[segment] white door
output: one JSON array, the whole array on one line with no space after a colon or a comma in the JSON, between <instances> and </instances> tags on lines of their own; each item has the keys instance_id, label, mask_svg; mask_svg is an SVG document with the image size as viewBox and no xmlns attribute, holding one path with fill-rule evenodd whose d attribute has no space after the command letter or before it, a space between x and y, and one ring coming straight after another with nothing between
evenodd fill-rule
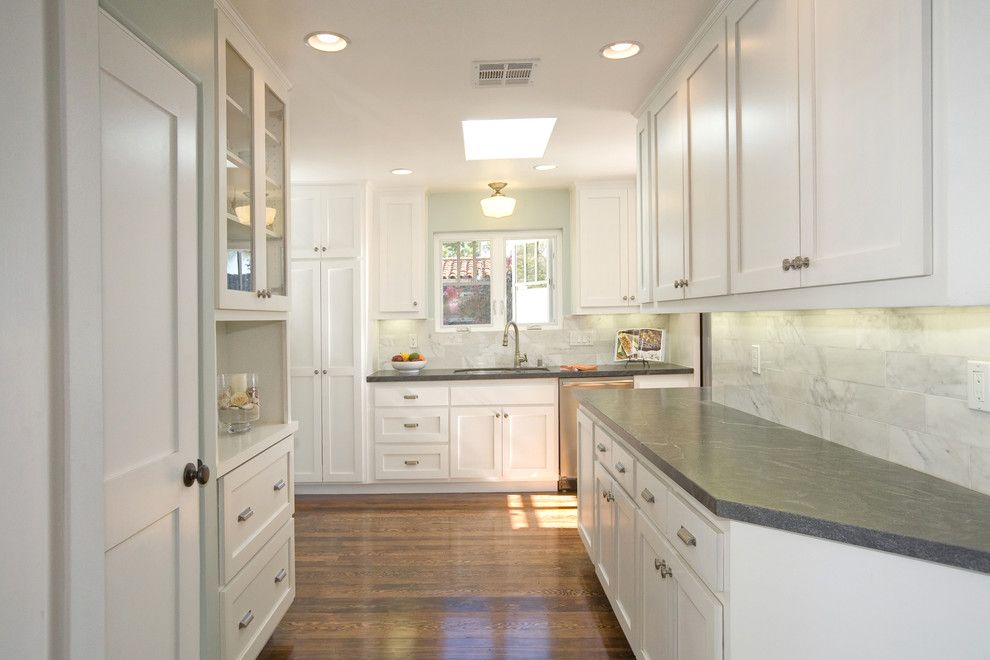
<instances>
[{"instance_id":1,"label":"white door","mask_svg":"<svg viewBox=\"0 0 990 660\"><path fill-rule=\"evenodd\" d=\"M578 530L592 560L596 560L596 553L593 541L594 525L595 497L593 422L585 415L580 410L577 414L578 445L577 450L578 469L577 486Z\"/></svg>"},{"instance_id":2,"label":"white door","mask_svg":"<svg viewBox=\"0 0 990 660\"><path fill-rule=\"evenodd\" d=\"M668 567L665 562L660 535L642 513L637 513L637 553L639 565L637 576L640 586L637 602L639 615L633 646L637 656L645 660L669 660L673 649L673 634L676 621L671 581L667 576Z\"/></svg>"},{"instance_id":3,"label":"white door","mask_svg":"<svg viewBox=\"0 0 990 660\"><path fill-rule=\"evenodd\" d=\"M693 52L685 67L686 74L683 91L686 106L688 191L686 251L685 296L689 298L722 295L728 292L728 273L727 142L725 22L719 19Z\"/></svg>"},{"instance_id":4,"label":"white door","mask_svg":"<svg viewBox=\"0 0 990 660\"><path fill-rule=\"evenodd\" d=\"M729 176L731 288L734 293L798 287L801 282L800 269L782 269L783 261L800 255L800 150L798 52L798 0L738 0L728 8L729 116Z\"/></svg>"},{"instance_id":5,"label":"white door","mask_svg":"<svg viewBox=\"0 0 990 660\"><path fill-rule=\"evenodd\" d=\"M694 576L666 541L661 540L662 559L670 571L667 578L674 610L674 629L671 638L674 650L671 656L673 660L720 660L723 656L723 614L722 605L700 580Z\"/></svg>"},{"instance_id":6,"label":"white door","mask_svg":"<svg viewBox=\"0 0 990 660\"><path fill-rule=\"evenodd\" d=\"M379 311L385 313L405 312L410 318L423 317L425 313L426 232L422 194L417 193L401 194L383 193L378 200L377 227L379 242L378 287Z\"/></svg>"},{"instance_id":7,"label":"white door","mask_svg":"<svg viewBox=\"0 0 990 660\"><path fill-rule=\"evenodd\" d=\"M558 420L556 406L512 406L502 408L502 455L503 479L523 481L557 481L559 475L558 454Z\"/></svg>"},{"instance_id":8,"label":"white door","mask_svg":"<svg viewBox=\"0 0 990 660\"><path fill-rule=\"evenodd\" d=\"M614 586L616 565L616 554L614 490L618 489L611 477L600 463L595 464L595 507L596 533L595 546L597 550L597 555L595 565L597 574L605 592L611 597L614 592Z\"/></svg>"},{"instance_id":9,"label":"white door","mask_svg":"<svg viewBox=\"0 0 990 660\"><path fill-rule=\"evenodd\" d=\"M930 274L932 265L931 70L931 0L811 0L802 3L802 80L815 83L802 91L802 124L813 127L802 146L810 157L802 162L802 171L816 173L801 192L815 202L813 212L803 215L801 255L809 258L809 266L801 270L802 286L863 281Z\"/></svg>"},{"instance_id":10,"label":"white door","mask_svg":"<svg viewBox=\"0 0 990 660\"><path fill-rule=\"evenodd\" d=\"M655 223L653 238L652 294L655 301L682 299L685 291L679 285L685 273L685 146L686 136L684 114L684 100L681 85L676 84L662 91L650 112L652 124L653 154L652 185L654 189Z\"/></svg>"},{"instance_id":11,"label":"white door","mask_svg":"<svg viewBox=\"0 0 990 660\"><path fill-rule=\"evenodd\" d=\"M584 308L620 307L628 305L628 247L629 243L627 219L629 201L627 188L623 186L604 188L581 189L578 193L579 293L579 307Z\"/></svg>"},{"instance_id":12,"label":"white door","mask_svg":"<svg viewBox=\"0 0 990 660\"><path fill-rule=\"evenodd\" d=\"M292 189L292 212L291 255L292 259L298 259L317 258L323 256L326 252L324 229L326 214L326 202L323 192L323 186L295 185Z\"/></svg>"},{"instance_id":13,"label":"white door","mask_svg":"<svg viewBox=\"0 0 990 660\"><path fill-rule=\"evenodd\" d=\"M636 543L636 505L618 485L613 490L615 508L616 564L614 597L616 606L615 611L618 621L629 639L634 638L633 631L637 622L638 612L636 598L637 586Z\"/></svg>"},{"instance_id":14,"label":"white door","mask_svg":"<svg viewBox=\"0 0 990 660\"><path fill-rule=\"evenodd\" d=\"M364 472L363 429L363 376L361 368L362 340L360 320L363 316L360 276L360 264L357 260L335 259L321 262L321 296L322 336L325 371L323 391L324 402L323 425L323 479L327 482L362 481Z\"/></svg>"},{"instance_id":15,"label":"white door","mask_svg":"<svg viewBox=\"0 0 990 660\"><path fill-rule=\"evenodd\" d=\"M101 231L105 500L106 640L107 658L197 658L200 644L199 486L185 487L182 468L198 456L197 271L197 87L115 21L101 13L99 31L101 71L100 86L102 156Z\"/></svg>"},{"instance_id":16,"label":"white door","mask_svg":"<svg viewBox=\"0 0 990 660\"><path fill-rule=\"evenodd\" d=\"M321 262L317 260L297 261L293 260L291 274L291 303L289 320L290 356L290 381L292 396L292 418L298 421L299 427L295 435L295 477L297 482L321 482L323 475L323 387L325 372L322 355L321 304Z\"/></svg>"},{"instance_id":17,"label":"white door","mask_svg":"<svg viewBox=\"0 0 990 660\"><path fill-rule=\"evenodd\" d=\"M654 222L651 179L652 173L652 157L650 131L651 116L649 112L644 112L637 125L637 156L638 160L636 188L637 209L636 216L638 260L636 282L639 303L647 303L652 301L652 270L654 259L652 245Z\"/></svg>"},{"instance_id":18,"label":"white door","mask_svg":"<svg viewBox=\"0 0 990 660\"><path fill-rule=\"evenodd\" d=\"M450 414L451 478L465 478L500 479L502 472L502 426L501 411L486 407L453 407Z\"/></svg>"}]
</instances>

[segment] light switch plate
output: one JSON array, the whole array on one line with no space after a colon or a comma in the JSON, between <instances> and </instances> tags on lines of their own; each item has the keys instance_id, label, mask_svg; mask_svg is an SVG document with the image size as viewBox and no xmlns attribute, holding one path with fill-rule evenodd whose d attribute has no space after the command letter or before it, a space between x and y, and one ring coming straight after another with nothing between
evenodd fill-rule
<instances>
[{"instance_id":1,"label":"light switch plate","mask_svg":"<svg viewBox=\"0 0 990 660\"><path fill-rule=\"evenodd\" d=\"M751 347L751 351L750 355L751 359L751 371L755 374L761 374L761 359L760 346L754 343Z\"/></svg>"},{"instance_id":2,"label":"light switch plate","mask_svg":"<svg viewBox=\"0 0 990 660\"><path fill-rule=\"evenodd\" d=\"M967 376L968 404L970 409L984 411L990 411L990 362L982 361L968 361L967 366Z\"/></svg>"},{"instance_id":3,"label":"light switch plate","mask_svg":"<svg viewBox=\"0 0 990 660\"><path fill-rule=\"evenodd\" d=\"M569 337L569 342L570 346L592 346L594 343L593 336L593 331L571 331Z\"/></svg>"}]
</instances>

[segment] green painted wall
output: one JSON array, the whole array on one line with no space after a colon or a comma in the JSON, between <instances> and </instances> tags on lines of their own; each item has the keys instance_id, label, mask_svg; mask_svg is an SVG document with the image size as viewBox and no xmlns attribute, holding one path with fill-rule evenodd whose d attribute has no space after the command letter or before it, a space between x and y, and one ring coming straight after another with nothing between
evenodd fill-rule
<instances>
[{"instance_id":1,"label":"green painted wall","mask_svg":"<svg viewBox=\"0 0 990 660\"><path fill-rule=\"evenodd\" d=\"M430 239L429 282L429 317L433 318L435 259L433 253L433 234L438 233L468 231L497 231L553 229L562 231L562 243L558 257L562 258L562 303L566 315L570 309L569 283L570 276L570 194L568 189L537 189L505 192L517 200L513 215L507 218L495 219L482 215L480 200L487 195L484 190L428 193L427 200L428 230Z\"/></svg>"}]
</instances>

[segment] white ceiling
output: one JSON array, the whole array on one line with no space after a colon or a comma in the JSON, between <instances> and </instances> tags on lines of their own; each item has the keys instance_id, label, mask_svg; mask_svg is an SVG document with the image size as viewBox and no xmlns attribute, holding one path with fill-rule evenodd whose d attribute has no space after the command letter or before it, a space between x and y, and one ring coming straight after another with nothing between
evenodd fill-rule
<instances>
[{"instance_id":1,"label":"white ceiling","mask_svg":"<svg viewBox=\"0 0 990 660\"><path fill-rule=\"evenodd\" d=\"M635 172L635 119L632 113L710 11L713 0L255 0L231 0L291 81L291 166L294 181L371 181L379 185L423 185L435 190L475 188L482 192L490 180L504 180L512 187L560 187L585 178L632 176ZM558 121L543 160L465 161L460 120L557 116ZM473 59L540 58L533 86L521 88L475 88L471 83ZM348 48L338 53L320 53L303 44L304 35L319 30L338 32L352 39ZM628 60L608 61L597 54L605 43L630 39L643 44L642 54ZM557 162L559 169L540 173L531 168L538 162ZM388 172L395 167L411 167L415 174L399 177Z\"/></svg>"}]
</instances>

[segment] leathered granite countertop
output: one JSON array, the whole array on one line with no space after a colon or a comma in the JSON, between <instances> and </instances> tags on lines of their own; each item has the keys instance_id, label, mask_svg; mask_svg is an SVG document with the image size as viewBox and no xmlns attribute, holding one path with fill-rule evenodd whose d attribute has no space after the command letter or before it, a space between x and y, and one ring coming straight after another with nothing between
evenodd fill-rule
<instances>
[{"instance_id":1,"label":"leathered granite countertop","mask_svg":"<svg viewBox=\"0 0 990 660\"><path fill-rule=\"evenodd\" d=\"M604 378L630 376L684 374L690 374L694 372L693 368L667 363L651 363L648 368L640 364L631 364L618 363L614 364L599 365L596 371L580 372L564 371L557 367L549 367L547 371L534 371L506 372L494 374L483 374L459 372L454 369L434 369L426 368L418 372L402 372L392 369L377 371L366 377L367 382L394 382L492 380L535 378Z\"/></svg>"},{"instance_id":2,"label":"leathered granite countertop","mask_svg":"<svg viewBox=\"0 0 990 660\"><path fill-rule=\"evenodd\" d=\"M990 497L983 494L712 402L709 389L686 388L682 389L600 390L578 393L578 401L593 416L715 514L722 517L974 570L990 574Z\"/></svg>"}]
</instances>

